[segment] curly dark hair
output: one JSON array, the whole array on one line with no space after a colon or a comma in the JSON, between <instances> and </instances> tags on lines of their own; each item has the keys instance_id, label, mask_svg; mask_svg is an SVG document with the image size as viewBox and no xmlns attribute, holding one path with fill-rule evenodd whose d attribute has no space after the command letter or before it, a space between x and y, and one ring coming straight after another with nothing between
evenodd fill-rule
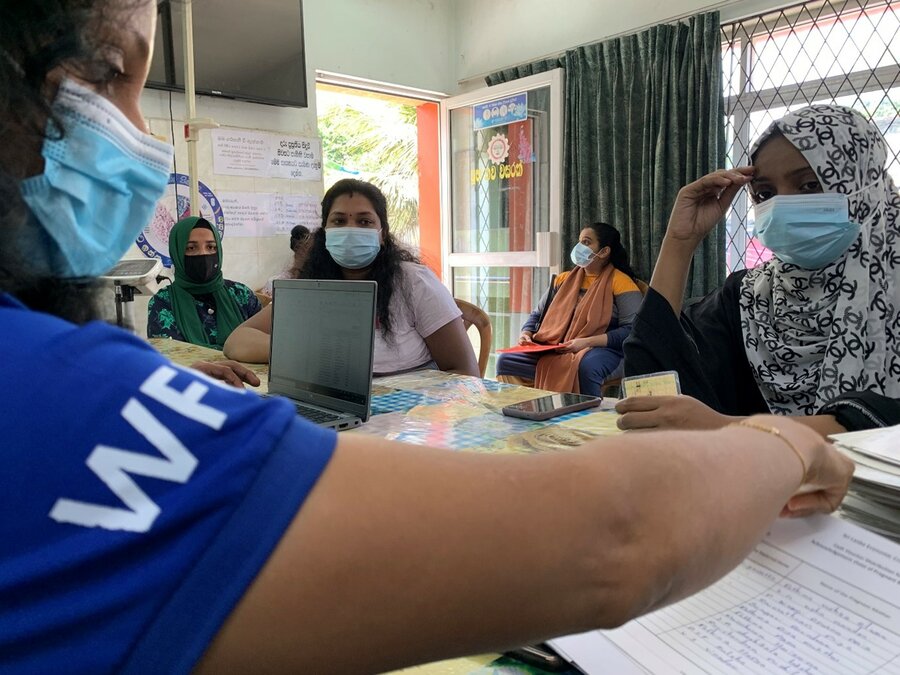
<instances>
[{"instance_id":1,"label":"curly dark hair","mask_svg":"<svg viewBox=\"0 0 900 675\"><path fill-rule=\"evenodd\" d=\"M60 66L77 73L83 81L101 83L113 68L100 43L106 31L114 31L121 12L137 4L137 0L30 0L26 2L4 2L0 24L0 205L0 292L9 292L30 308L55 314L77 323L82 323L97 317L96 296L98 288L96 281L60 279L36 274L28 262L37 253L34 249L41 241L30 212L20 194L20 182L40 169L40 152L48 122L53 116L47 94L47 75ZM57 129L62 129L59 120L55 119Z\"/></svg>"},{"instance_id":2,"label":"curly dark hair","mask_svg":"<svg viewBox=\"0 0 900 675\"><path fill-rule=\"evenodd\" d=\"M304 225L295 225L290 232L290 243L289 243L291 251L295 251L298 246L306 241L310 234L310 230Z\"/></svg>"},{"instance_id":3,"label":"curly dark hair","mask_svg":"<svg viewBox=\"0 0 900 675\"><path fill-rule=\"evenodd\" d=\"M398 286L402 278L401 262L420 262L417 257L398 243L389 231L386 200L382 192L373 184L353 179L345 179L337 182L327 191L322 201L322 227L315 232L312 246L304 267L300 272L300 278L317 279L343 279L343 268L335 262L326 249L325 226L335 200L342 195L360 194L368 199L381 222L383 243L380 251L368 270L367 278L376 281L378 285L376 314L383 335L389 342L393 337L393 328L389 309L391 300L396 291L406 292Z\"/></svg>"}]
</instances>

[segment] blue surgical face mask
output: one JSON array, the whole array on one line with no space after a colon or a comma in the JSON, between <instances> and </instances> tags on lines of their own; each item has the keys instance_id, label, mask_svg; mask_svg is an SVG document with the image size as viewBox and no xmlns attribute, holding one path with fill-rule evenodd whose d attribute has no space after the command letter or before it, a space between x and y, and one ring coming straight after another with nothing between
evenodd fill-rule
<instances>
[{"instance_id":1,"label":"blue surgical face mask","mask_svg":"<svg viewBox=\"0 0 900 675\"><path fill-rule=\"evenodd\" d=\"M782 261L807 269L819 269L833 262L846 252L856 239L860 230L860 224L849 221L848 195L833 193L775 196L755 206L755 234L762 244L769 249Z\"/></svg>"},{"instance_id":2,"label":"blue surgical face mask","mask_svg":"<svg viewBox=\"0 0 900 675\"><path fill-rule=\"evenodd\" d=\"M570 254L570 260L576 265L583 268L587 267L593 260L597 254L587 246L579 242L575 245Z\"/></svg>"},{"instance_id":3,"label":"blue surgical face mask","mask_svg":"<svg viewBox=\"0 0 900 675\"><path fill-rule=\"evenodd\" d=\"M326 248L337 264L348 269L360 269L368 266L376 259L381 247L379 229L352 227L336 227L334 228L325 228Z\"/></svg>"},{"instance_id":4,"label":"blue surgical face mask","mask_svg":"<svg viewBox=\"0 0 900 675\"><path fill-rule=\"evenodd\" d=\"M44 173L21 181L21 193L33 216L33 225L28 228L22 245L24 254L31 255L40 272L55 277L74 278L98 276L112 268L130 246L138 232L150 221L167 184L173 155L171 147L136 128L118 108L98 94L67 79L60 86L52 107L63 128L62 136L53 123L49 123L42 150Z\"/></svg>"}]
</instances>

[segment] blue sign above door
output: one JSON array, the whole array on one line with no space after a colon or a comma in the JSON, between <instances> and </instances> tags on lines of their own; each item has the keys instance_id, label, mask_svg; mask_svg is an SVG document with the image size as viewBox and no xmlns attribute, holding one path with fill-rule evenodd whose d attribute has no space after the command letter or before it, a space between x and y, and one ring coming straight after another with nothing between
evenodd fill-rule
<instances>
[{"instance_id":1,"label":"blue sign above door","mask_svg":"<svg viewBox=\"0 0 900 675\"><path fill-rule=\"evenodd\" d=\"M483 129L527 120L527 92L473 106L473 125L475 130Z\"/></svg>"}]
</instances>

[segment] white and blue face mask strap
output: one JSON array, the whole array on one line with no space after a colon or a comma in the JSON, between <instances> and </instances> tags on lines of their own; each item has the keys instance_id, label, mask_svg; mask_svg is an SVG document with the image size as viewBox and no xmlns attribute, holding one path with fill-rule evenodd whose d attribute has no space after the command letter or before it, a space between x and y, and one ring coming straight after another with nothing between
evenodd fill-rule
<instances>
[{"instance_id":1,"label":"white and blue face mask strap","mask_svg":"<svg viewBox=\"0 0 900 675\"><path fill-rule=\"evenodd\" d=\"M61 84L54 104L72 114L79 115L85 120L98 132L137 160L153 168L168 174L171 168L172 148L168 143L158 140L136 126L113 104L95 92L67 78Z\"/></svg>"}]
</instances>

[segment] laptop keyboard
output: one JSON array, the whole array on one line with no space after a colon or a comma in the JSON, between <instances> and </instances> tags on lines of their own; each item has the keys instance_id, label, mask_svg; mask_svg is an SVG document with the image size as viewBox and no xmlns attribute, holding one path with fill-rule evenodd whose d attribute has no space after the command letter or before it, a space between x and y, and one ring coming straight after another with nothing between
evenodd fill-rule
<instances>
[{"instance_id":1,"label":"laptop keyboard","mask_svg":"<svg viewBox=\"0 0 900 675\"><path fill-rule=\"evenodd\" d=\"M341 415L338 415L301 404L295 403L296 410L299 415L317 424L330 422L339 419Z\"/></svg>"},{"instance_id":2,"label":"laptop keyboard","mask_svg":"<svg viewBox=\"0 0 900 675\"><path fill-rule=\"evenodd\" d=\"M294 404L297 414L314 423L320 424L334 421L340 419L342 415L329 412L287 399ZM264 398L274 398L275 396L267 393L260 395Z\"/></svg>"}]
</instances>

